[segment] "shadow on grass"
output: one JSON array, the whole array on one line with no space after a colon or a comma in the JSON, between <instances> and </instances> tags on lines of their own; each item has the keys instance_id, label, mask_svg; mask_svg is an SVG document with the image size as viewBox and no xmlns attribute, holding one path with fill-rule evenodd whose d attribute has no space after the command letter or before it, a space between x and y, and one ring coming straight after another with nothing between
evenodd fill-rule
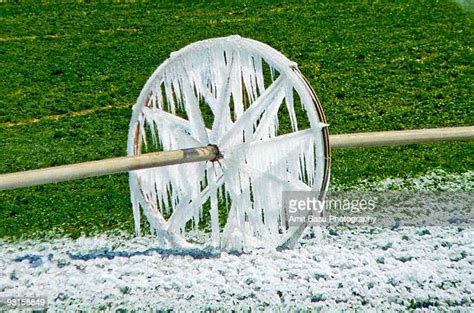
<instances>
[{"instance_id":1,"label":"shadow on grass","mask_svg":"<svg viewBox=\"0 0 474 313\"><path fill-rule=\"evenodd\" d=\"M100 249L94 250L88 253L72 253L68 251L67 254L71 260L80 260L87 261L95 259L105 258L111 260L117 257L124 257L128 258L136 256L149 256L156 253L162 257L177 256L189 256L195 259L207 259L220 257L221 253L219 249L208 247L203 249L195 248L176 248L168 249L156 247L137 251L112 251L107 247ZM14 262L21 262L25 260L29 261L31 267L35 268L41 266L43 263L43 258L47 258L51 262L54 258L54 254L49 254L44 256L33 254L27 254L15 258ZM70 264L70 263L62 259L58 261L58 267L61 268Z\"/></svg>"}]
</instances>

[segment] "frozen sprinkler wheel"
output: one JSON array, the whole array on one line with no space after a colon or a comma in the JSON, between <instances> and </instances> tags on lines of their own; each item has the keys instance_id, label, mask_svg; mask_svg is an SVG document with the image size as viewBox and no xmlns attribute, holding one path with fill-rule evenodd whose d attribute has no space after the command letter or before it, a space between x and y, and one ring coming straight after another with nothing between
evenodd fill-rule
<instances>
[{"instance_id":1,"label":"frozen sprinkler wheel","mask_svg":"<svg viewBox=\"0 0 474 313\"><path fill-rule=\"evenodd\" d=\"M128 155L138 155L146 151L161 151L215 145L221 154L212 161L130 171L130 185L136 232L140 234L141 210L149 223L152 233L156 234L160 245L167 247L211 246L240 251L256 247L290 248L296 244L306 225L291 226L282 204L282 191L313 191L323 202L328 185L330 160L327 125L320 103L313 90L294 63L266 44L237 36L199 41L173 53L149 78L133 108L128 141Z\"/></svg>"}]
</instances>

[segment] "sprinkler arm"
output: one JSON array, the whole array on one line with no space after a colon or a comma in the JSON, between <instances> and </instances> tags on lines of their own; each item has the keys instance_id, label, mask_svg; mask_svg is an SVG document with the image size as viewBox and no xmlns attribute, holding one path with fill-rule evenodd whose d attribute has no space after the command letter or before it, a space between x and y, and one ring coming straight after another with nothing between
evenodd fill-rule
<instances>
[{"instance_id":1,"label":"sprinkler arm","mask_svg":"<svg viewBox=\"0 0 474 313\"><path fill-rule=\"evenodd\" d=\"M331 148L345 148L366 147L383 146L400 145L426 143L430 143L443 141L469 140L474 138L474 126L466 126L464 127L450 127L442 128L422 129L406 130L390 131L372 132L332 135L330 137L330 142Z\"/></svg>"},{"instance_id":2,"label":"sprinkler arm","mask_svg":"<svg viewBox=\"0 0 474 313\"><path fill-rule=\"evenodd\" d=\"M202 161L210 161L217 158L221 154L214 144L204 147L149 153L141 155L121 157L99 160L47 168L0 175L0 190L5 190L66 181L113 174L156 167L186 163Z\"/></svg>"},{"instance_id":3,"label":"sprinkler arm","mask_svg":"<svg viewBox=\"0 0 474 313\"><path fill-rule=\"evenodd\" d=\"M0 191L12 189L92 177L114 174L149 168L186 163L204 161L216 161L223 157L215 144L203 147L152 153L140 155L114 158L54 167L0 175ZM474 125L464 127L455 127L443 128L377 132L331 135L330 140L331 148L344 148L365 147L423 143L459 140L469 140L474 138Z\"/></svg>"}]
</instances>

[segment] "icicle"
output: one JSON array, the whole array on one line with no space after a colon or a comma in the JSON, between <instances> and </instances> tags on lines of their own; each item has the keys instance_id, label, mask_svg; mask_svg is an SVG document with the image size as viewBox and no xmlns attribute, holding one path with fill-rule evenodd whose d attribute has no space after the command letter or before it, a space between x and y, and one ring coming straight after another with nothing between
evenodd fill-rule
<instances>
[{"instance_id":1,"label":"icicle","mask_svg":"<svg viewBox=\"0 0 474 313\"><path fill-rule=\"evenodd\" d=\"M232 72L232 76L230 82L230 87L232 91L232 96L234 107L234 119L236 120L240 118L243 113L244 109L243 99L242 80L242 72L240 64L241 64L240 59L240 55L236 55L235 58L234 70Z\"/></svg>"},{"instance_id":2,"label":"icicle","mask_svg":"<svg viewBox=\"0 0 474 313\"><path fill-rule=\"evenodd\" d=\"M298 127L297 123L296 114L294 108L294 107L293 86L289 83L287 83L285 87L285 100L287 107L288 112L290 116L291 125L293 131L298 131Z\"/></svg>"},{"instance_id":3,"label":"icicle","mask_svg":"<svg viewBox=\"0 0 474 313\"><path fill-rule=\"evenodd\" d=\"M279 97L283 98L283 93L279 87L285 82L281 77L271 85L257 100L254 104L247 109L241 117L217 143L225 147L232 145L239 138L239 134L242 132L246 125L255 124L257 120L270 104L281 101L282 100L278 100Z\"/></svg>"},{"instance_id":4,"label":"icicle","mask_svg":"<svg viewBox=\"0 0 474 313\"><path fill-rule=\"evenodd\" d=\"M171 111L174 115L176 111L176 106L173 95L173 91L171 85L172 83L170 79L166 76L165 75L164 81L165 93L168 106L168 108L167 109Z\"/></svg>"},{"instance_id":5,"label":"icicle","mask_svg":"<svg viewBox=\"0 0 474 313\"><path fill-rule=\"evenodd\" d=\"M262 64L262 60L260 57L254 56L253 59L256 75L256 79L259 92L260 95L264 92L265 88L264 84L264 80Z\"/></svg>"},{"instance_id":6,"label":"icicle","mask_svg":"<svg viewBox=\"0 0 474 313\"><path fill-rule=\"evenodd\" d=\"M274 67L270 64L269 67L270 65L270 71L271 81L273 82L275 79L275 72L276 72Z\"/></svg>"}]
</instances>

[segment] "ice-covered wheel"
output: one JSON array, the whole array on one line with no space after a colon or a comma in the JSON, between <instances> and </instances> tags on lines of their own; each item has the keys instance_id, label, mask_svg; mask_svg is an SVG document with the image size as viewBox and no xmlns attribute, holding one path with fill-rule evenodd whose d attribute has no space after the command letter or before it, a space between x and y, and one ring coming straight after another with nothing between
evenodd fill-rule
<instances>
[{"instance_id":1,"label":"ice-covered wheel","mask_svg":"<svg viewBox=\"0 0 474 313\"><path fill-rule=\"evenodd\" d=\"M322 201L328 186L329 174L329 149L327 125L320 103L313 90L294 63L266 44L237 36L198 41L172 54L160 65L148 80L133 108L128 141L128 155L138 155L144 150L163 151L215 144L223 155L219 160L170 166L130 172L130 185L136 232L140 233L140 207L148 221L152 232L156 234L162 246L180 247L196 244L196 230L202 230L209 235L208 240L200 243L233 250L240 250L255 247L292 247L304 231L305 225L289 227L282 203L282 192L292 190L313 190Z\"/></svg>"}]
</instances>

